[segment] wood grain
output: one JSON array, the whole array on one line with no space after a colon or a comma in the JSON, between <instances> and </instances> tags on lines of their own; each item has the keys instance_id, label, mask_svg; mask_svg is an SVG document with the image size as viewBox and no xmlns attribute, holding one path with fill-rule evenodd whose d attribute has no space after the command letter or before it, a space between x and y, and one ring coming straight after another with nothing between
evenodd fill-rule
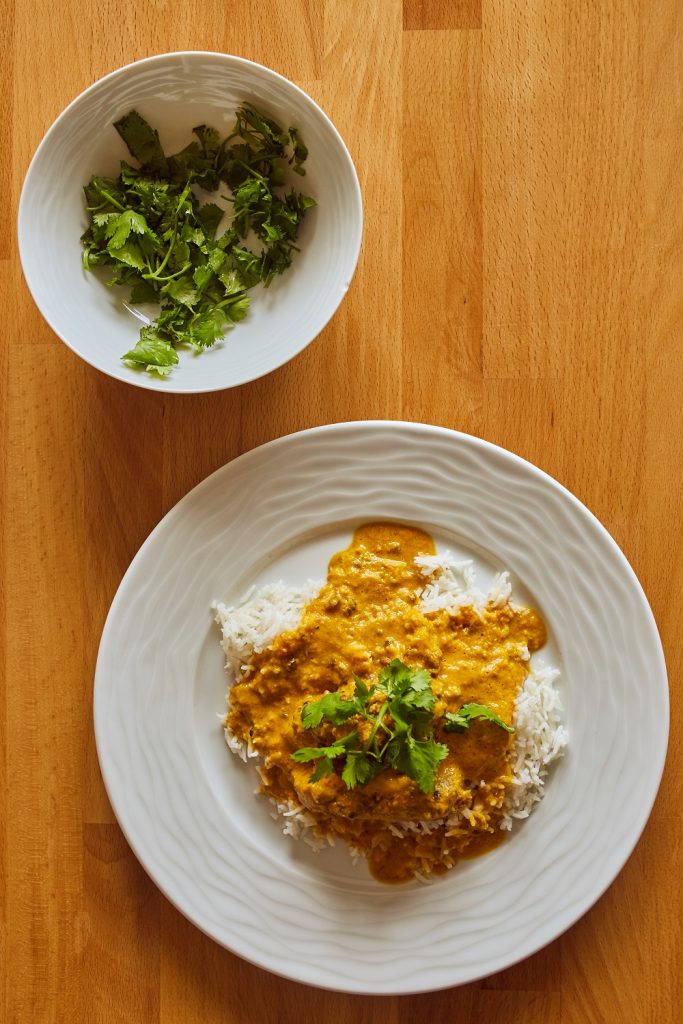
<instances>
[{"instance_id":1,"label":"wood grain","mask_svg":"<svg viewBox=\"0 0 683 1024\"><path fill-rule=\"evenodd\" d=\"M452 29L481 28L482 18L482 0L403 0L403 28L409 30Z\"/></svg>"},{"instance_id":2,"label":"wood grain","mask_svg":"<svg viewBox=\"0 0 683 1024\"><path fill-rule=\"evenodd\" d=\"M3 0L0 94L3 104L0 282L8 326L0 335L2 503L0 770L0 1005L8 1022L257 1022L380 1022L441 1019L453 1024L675 1024L683 1001L683 976L678 968L683 902L681 891L683 805L680 606L683 595L681 380L683 376L683 216L679 177L683 161L683 6L676 0L565 4L559 0L404 0L271 0L60 1ZM506 446L555 475L602 519L638 572L657 616L671 674L672 726L670 757L655 811L634 854L611 889L569 933L523 963L473 985L420 997L362 999L321 992L272 977L216 946L179 915L148 880L116 826L98 771L92 730L91 689L99 636L112 596L138 546L167 510L206 474L253 445L304 426L361 417L402 417L460 428ZM86 367L53 336L32 303L18 267L14 222L21 180L41 136L63 107L97 77L138 57L179 48L224 50L265 62L298 82L322 104L345 136L359 169L365 204L364 244L356 278L340 312L311 347L272 376L223 395L166 397L129 388Z\"/></svg>"}]
</instances>

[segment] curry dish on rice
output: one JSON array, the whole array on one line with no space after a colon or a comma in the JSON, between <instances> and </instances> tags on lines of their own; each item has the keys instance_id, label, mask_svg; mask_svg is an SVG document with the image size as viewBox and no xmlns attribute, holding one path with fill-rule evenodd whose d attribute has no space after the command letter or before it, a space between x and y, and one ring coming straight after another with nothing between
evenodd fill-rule
<instances>
[{"instance_id":1,"label":"curry dish on rice","mask_svg":"<svg viewBox=\"0 0 683 1024\"><path fill-rule=\"evenodd\" d=\"M358 528L349 547L333 556L323 589L303 609L298 627L280 633L266 649L252 655L247 673L231 687L226 728L261 756L262 792L278 803L305 808L318 835L339 837L366 856L373 875L382 882L403 882L417 876L444 873L461 858L481 855L501 843L505 796L512 780L513 723L516 698L530 670L529 656L545 644L545 626L535 610L498 602L429 611L421 606L426 576L414 559L436 553L432 537L418 529L393 523L371 523ZM340 769L352 762L358 770L356 779ZM403 703L390 702L390 693L401 691ZM467 721L461 712L482 707ZM405 827L419 821L421 828Z\"/></svg>"}]
</instances>

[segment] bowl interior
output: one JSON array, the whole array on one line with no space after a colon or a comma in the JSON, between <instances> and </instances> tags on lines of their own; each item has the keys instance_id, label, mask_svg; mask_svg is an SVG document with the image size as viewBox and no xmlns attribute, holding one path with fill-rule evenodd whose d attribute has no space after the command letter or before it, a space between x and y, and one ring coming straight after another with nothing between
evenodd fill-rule
<instances>
[{"instance_id":1,"label":"bowl interior","mask_svg":"<svg viewBox=\"0 0 683 1024\"><path fill-rule=\"evenodd\" d=\"M221 54L191 53L164 55L129 65L101 80L77 98L56 121L41 144L27 174L20 205L19 242L24 273L36 303L54 331L82 358L110 375L155 390L179 392L218 390L259 377L292 358L317 335L333 314L347 290L357 261L362 225L362 209L356 173L345 146L330 121L307 95L278 74L251 62ZM134 107L158 130L166 152L175 152L192 140L191 127L205 122L227 135L233 125L235 108L247 100L285 125L298 126L310 152L304 179L293 175L295 187L316 199L319 205L308 214L300 234L301 249L288 272L265 289L259 286L251 292L254 301L248 317L212 350L196 355L187 349L180 352L180 364L166 380L125 367L119 359L137 340L140 323L121 305L126 291L104 287L105 272L88 273L82 270L80 236L87 224L82 187L93 173L116 176L121 158L130 158L112 123ZM202 193L203 201L213 201L219 194Z\"/></svg>"}]
</instances>

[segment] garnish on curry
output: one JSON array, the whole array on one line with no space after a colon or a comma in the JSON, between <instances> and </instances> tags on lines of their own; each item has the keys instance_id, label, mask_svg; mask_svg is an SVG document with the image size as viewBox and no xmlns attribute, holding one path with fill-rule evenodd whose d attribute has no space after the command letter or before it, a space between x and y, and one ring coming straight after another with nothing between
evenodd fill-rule
<instances>
[{"instance_id":1,"label":"garnish on curry","mask_svg":"<svg viewBox=\"0 0 683 1024\"><path fill-rule=\"evenodd\" d=\"M512 724L516 697L529 671L529 654L545 644L545 625L533 609L489 602L484 608L423 611L420 599L426 581L414 558L436 552L432 537L418 529L393 523L370 523L356 530L351 545L331 558L326 585L305 607L298 628L281 633L267 649L253 655L247 674L232 687L226 727L261 755L262 792L277 801L305 807L320 835L338 836L366 855L373 875L384 882L403 882L417 874L444 873L461 858L479 855L498 845L505 792L511 781Z\"/></svg>"}]
</instances>

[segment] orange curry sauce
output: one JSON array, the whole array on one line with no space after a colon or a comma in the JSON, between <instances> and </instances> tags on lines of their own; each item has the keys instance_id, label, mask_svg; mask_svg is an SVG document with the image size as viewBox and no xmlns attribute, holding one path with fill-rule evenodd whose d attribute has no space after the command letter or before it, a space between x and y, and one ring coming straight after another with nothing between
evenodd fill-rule
<instances>
[{"instance_id":1,"label":"orange curry sauce","mask_svg":"<svg viewBox=\"0 0 683 1024\"><path fill-rule=\"evenodd\" d=\"M499 829L506 787L510 784L512 736L488 721L474 720L465 733L446 733L438 725L446 711L456 711L469 702L487 704L507 723L512 723L516 696L529 671L528 655L545 643L545 626L536 612L528 608L506 606L424 612L419 597L427 582L413 561L417 555L435 554L433 538L419 529L392 523L370 523L357 528L350 546L331 558L327 580L319 595L305 607L299 628L280 634L268 649L253 656L248 674L232 687L227 724L237 739L248 741L264 759L262 792L278 801L303 807L313 819L318 834L340 837L366 855L373 875L383 882L403 882L418 874L442 874L462 857L480 855L497 845L506 834ZM352 697L354 672L370 685L393 658L429 671L436 700L434 739L448 745L449 755L439 764L434 795L427 795L408 777L389 767L366 785L349 790L336 772L312 783L313 764L293 762L291 753L301 747L327 745L347 729L324 722L312 731L301 725L302 706L339 687L343 696Z\"/></svg>"}]
</instances>

